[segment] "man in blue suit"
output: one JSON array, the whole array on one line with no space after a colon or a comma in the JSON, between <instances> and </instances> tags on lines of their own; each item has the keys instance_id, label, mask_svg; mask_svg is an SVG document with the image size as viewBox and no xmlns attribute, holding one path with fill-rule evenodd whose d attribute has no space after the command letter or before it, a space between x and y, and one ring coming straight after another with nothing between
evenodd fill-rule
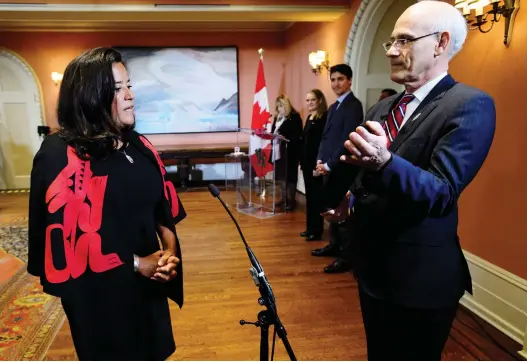
<instances>
[{"instance_id":1,"label":"man in blue suit","mask_svg":"<svg viewBox=\"0 0 527 362\"><path fill-rule=\"evenodd\" d=\"M344 185L344 189L353 179L354 175L349 166L339 161L340 156L345 150L344 143L350 133L358 127L363 121L363 110L362 103L356 98L351 90L352 78L352 68L346 64L338 64L330 67L331 86L337 97L336 102L331 105L328 111L328 116L319 147L315 174L322 175L324 183L328 180L330 173L333 180L339 180L339 185ZM311 251L313 256L334 256L338 258L324 268L324 273L341 273L350 270L352 266L349 254L349 246L350 240L345 223L341 222L330 223L329 232L329 243L325 247ZM333 188L324 186L322 199L334 192ZM324 207L331 207L326 203Z\"/></svg>"},{"instance_id":2,"label":"man in blue suit","mask_svg":"<svg viewBox=\"0 0 527 362\"><path fill-rule=\"evenodd\" d=\"M496 113L493 99L482 91L457 82L448 73L449 60L461 49L467 34L467 24L459 11L447 3L438 1L420 1L407 9L396 22L390 41L384 44L391 66L391 80L405 86L404 92L385 99L371 108L366 116L367 122L350 134L345 144L349 153L340 159L361 169L348 194L354 198L349 224L353 243L354 271L358 280L360 300L367 340L368 358L372 360L440 360L459 302L465 291L472 292L470 274L458 238L458 201L462 193L479 171L489 152L495 133ZM340 207L327 213L334 221L348 206L345 200Z\"/></svg>"}]
</instances>

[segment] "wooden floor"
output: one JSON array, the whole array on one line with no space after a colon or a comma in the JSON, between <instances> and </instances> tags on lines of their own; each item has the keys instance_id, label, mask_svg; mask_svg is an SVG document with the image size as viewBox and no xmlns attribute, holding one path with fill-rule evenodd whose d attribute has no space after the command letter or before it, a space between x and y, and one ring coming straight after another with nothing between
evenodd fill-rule
<instances>
[{"instance_id":1,"label":"wooden floor","mask_svg":"<svg viewBox=\"0 0 527 362\"><path fill-rule=\"evenodd\" d=\"M171 314L177 349L171 360L259 360L260 329L250 325L241 326L239 321L243 319L254 322L261 308L257 302L259 293L249 274L249 262L242 243L235 227L219 202L207 192L188 192L179 194L189 215L177 228L182 245L185 287L185 304L181 310L171 301ZM247 240L264 268L276 297L279 315L288 333L289 340L298 360L365 360L367 356L356 283L350 273L331 275L324 274L321 269L333 259L312 257L309 252L314 248L323 246L326 242L306 242L297 235L304 229L304 213L301 210L263 220L235 213ZM444 360L514 360L520 346L461 307L443 356ZM68 325L66 321L49 349L46 360L76 360ZM10 217L20 219L27 215L27 194L21 195L0 195L0 221ZM287 360L288 357L281 341L277 339L275 360Z\"/></svg>"}]
</instances>

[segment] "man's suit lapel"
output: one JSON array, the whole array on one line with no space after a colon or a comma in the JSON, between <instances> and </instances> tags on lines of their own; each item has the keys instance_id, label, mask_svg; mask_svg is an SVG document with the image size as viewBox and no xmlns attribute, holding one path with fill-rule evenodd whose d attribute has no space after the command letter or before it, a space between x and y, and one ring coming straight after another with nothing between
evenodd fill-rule
<instances>
[{"instance_id":1,"label":"man's suit lapel","mask_svg":"<svg viewBox=\"0 0 527 362\"><path fill-rule=\"evenodd\" d=\"M336 102L329 107L328 112L327 120L324 128L323 135L325 135L329 130L331 126L333 118L335 117L336 107Z\"/></svg>"},{"instance_id":2,"label":"man's suit lapel","mask_svg":"<svg viewBox=\"0 0 527 362\"><path fill-rule=\"evenodd\" d=\"M408 120L407 120L391 145L390 144L389 151L396 152L400 147L426 118L437 106L439 101L442 99L446 92L456 84L455 80L449 75L447 75L436 85L419 105ZM389 112L395 105L395 104L390 107ZM399 96L396 101L398 102L400 98ZM386 111L386 118L388 113Z\"/></svg>"},{"instance_id":3,"label":"man's suit lapel","mask_svg":"<svg viewBox=\"0 0 527 362\"><path fill-rule=\"evenodd\" d=\"M334 122L334 118L337 117L339 111L340 111L345 107L347 103L351 103L355 98L353 92L350 92L344 99L340 104L339 107L336 102L332 104L329 108L328 113L326 124L324 130L324 134L328 132Z\"/></svg>"}]
</instances>

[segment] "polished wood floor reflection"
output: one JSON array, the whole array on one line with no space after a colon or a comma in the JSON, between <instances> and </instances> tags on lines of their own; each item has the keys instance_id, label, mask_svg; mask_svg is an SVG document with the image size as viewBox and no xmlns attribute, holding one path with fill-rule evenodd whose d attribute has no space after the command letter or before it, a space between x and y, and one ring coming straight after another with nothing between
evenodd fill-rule
<instances>
[{"instance_id":1,"label":"polished wood floor reflection","mask_svg":"<svg viewBox=\"0 0 527 362\"><path fill-rule=\"evenodd\" d=\"M178 360L259 360L260 329L252 325L240 326L240 319L253 322L262 308L258 304L259 293L249 274L249 261L238 232L220 203L206 192L182 192L180 196L188 213L188 218L178 226L178 233L182 244L185 287L185 303L182 309L171 303L171 314L177 349L171 359ZM331 275L324 274L321 269L333 259L312 257L309 252L314 248L323 246L326 242L306 242L298 235L304 228L304 212L301 210L261 220L234 212L248 242L264 268L276 297L279 315L287 331L290 343L299 360L366 360L365 339L357 293L357 285L350 273ZM444 353L445 360L513 360L514 356L505 351L516 351L520 347L461 308ZM76 357L67 322L61 329L47 353L46 360L75 360ZM27 216L27 195L0 195L1 216L22 217ZM277 338L275 360L289 360L281 341Z\"/></svg>"}]
</instances>

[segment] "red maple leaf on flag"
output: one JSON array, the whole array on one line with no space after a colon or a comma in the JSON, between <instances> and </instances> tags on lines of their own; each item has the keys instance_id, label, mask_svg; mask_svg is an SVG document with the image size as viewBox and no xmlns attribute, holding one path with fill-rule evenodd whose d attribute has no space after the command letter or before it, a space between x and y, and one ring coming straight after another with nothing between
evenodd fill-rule
<instances>
[{"instance_id":1,"label":"red maple leaf on flag","mask_svg":"<svg viewBox=\"0 0 527 362\"><path fill-rule=\"evenodd\" d=\"M263 57L260 55L258 67L253 107L251 127L254 132L250 140L250 158L251 164L255 171L256 176L263 177L269 172L273 170L273 164L269 162L272 144L272 137L269 137L265 132L270 119L269 105L263 65Z\"/></svg>"}]
</instances>

